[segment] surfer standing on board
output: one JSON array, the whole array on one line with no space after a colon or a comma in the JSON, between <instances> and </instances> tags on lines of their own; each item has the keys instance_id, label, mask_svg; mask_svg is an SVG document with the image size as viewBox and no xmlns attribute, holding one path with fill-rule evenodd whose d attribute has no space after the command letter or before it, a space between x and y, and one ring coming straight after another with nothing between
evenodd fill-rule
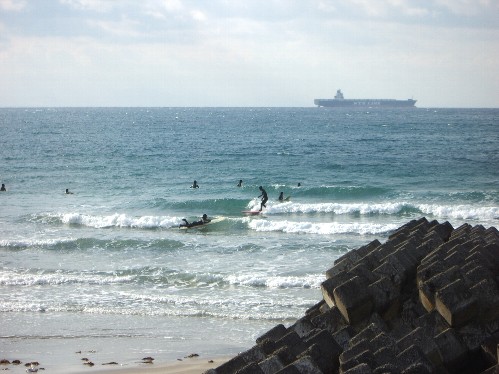
<instances>
[{"instance_id":1,"label":"surfer standing on board","mask_svg":"<svg viewBox=\"0 0 499 374\"><path fill-rule=\"evenodd\" d=\"M257 196L262 198L261 201L261 206L259 211L262 211L262 208L267 206L265 204L268 200L267 192L264 190L262 186L259 186L259 190L261 191L261 195Z\"/></svg>"}]
</instances>

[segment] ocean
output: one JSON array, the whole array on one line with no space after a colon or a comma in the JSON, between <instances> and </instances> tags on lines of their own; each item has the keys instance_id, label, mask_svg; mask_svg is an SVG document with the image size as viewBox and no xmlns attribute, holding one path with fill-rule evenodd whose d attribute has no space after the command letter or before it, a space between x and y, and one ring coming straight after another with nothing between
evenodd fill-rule
<instances>
[{"instance_id":1,"label":"ocean","mask_svg":"<svg viewBox=\"0 0 499 374\"><path fill-rule=\"evenodd\" d=\"M0 181L8 190L0 195L0 358L39 361L55 373L61 364L81 368L80 351L97 362L119 361L131 366L147 355L161 361L180 359L190 354L230 356L253 346L256 338L278 323L291 324L322 298L320 288L326 272L340 255L377 239L383 242L394 229L415 218L450 222L455 229L463 223L497 227L499 218L499 109L334 110L319 108L0 108ZM224 219L204 227L180 230L181 219L198 220L203 214ZM243 210L259 209L260 185L270 197L261 215L244 215ZM277 201L280 191L289 200ZM195 179L200 188L190 188Z\"/></svg>"}]
</instances>

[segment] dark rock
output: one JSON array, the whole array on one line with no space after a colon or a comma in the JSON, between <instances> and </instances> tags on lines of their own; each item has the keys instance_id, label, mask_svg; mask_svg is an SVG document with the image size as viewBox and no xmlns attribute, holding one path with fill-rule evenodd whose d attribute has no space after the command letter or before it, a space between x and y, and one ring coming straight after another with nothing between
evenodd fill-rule
<instances>
[{"instance_id":1,"label":"dark rock","mask_svg":"<svg viewBox=\"0 0 499 374\"><path fill-rule=\"evenodd\" d=\"M355 330L350 326L348 326L348 325L333 333L333 337L336 342L341 348L342 351L347 350L349 346L349 342L355 334Z\"/></svg>"},{"instance_id":2,"label":"dark rock","mask_svg":"<svg viewBox=\"0 0 499 374\"><path fill-rule=\"evenodd\" d=\"M387 277L383 277L376 282L369 285L368 287L368 291L373 301L374 310L382 316L384 320L390 320L397 317L401 306L400 303L400 288L393 284Z\"/></svg>"},{"instance_id":3,"label":"dark rock","mask_svg":"<svg viewBox=\"0 0 499 374\"><path fill-rule=\"evenodd\" d=\"M298 373L305 374L323 374L317 365L310 356L305 356L298 359L290 365L289 365L277 373L280 374Z\"/></svg>"},{"instance_id":4,"label":"dark rock","mask_svg":"<svg viewBox=\"0 0 499 374\"><path fill-rule=\"evenodd\" d=\"M441 355L443 364L448 370L453 371L457 370L463 365L466 360L468 356L468 352L465 346L460 339L457 334L455 330L450 328L435 336L434 340L438 348Z\"/></svg>"},{"instance_id":5,"label":"dark rock","mask_svg":"<svg viewBox=\"0 0 499 374\"><path fill-rule=\"evenodd\" d=\"M283 324L279 324L274 327L256 339L257 344L266 339L269 339L273 341L276 341L283 337L287 332L286 326L285 328Z\"/></svg>"},{"instance_id":6,"label":"dark rock","mask_svg":"<svg viewBox=\"0 0 499 374\"><path fill-rule=\"evenodd\" d=\"M240 369L235 373L237 374L264 374L264 372L256 362L251 362L251 363L244 367L245 368Z\"/></svg>"},{"instance_id":7,"label":"dark rock","mask_svg":"<svg viewBox=\"0 0 499 374\"><path fill-rule=\"evenodd\" d=\"M433 372L434 370L433 364L431 362L424 354L419 347L415 345L411 345L411 346L403 351L397 355L397 358L404 369L407 369L416 363L426 368L428 368L428 372Z\"/></svg>"},{"instance_id":8,"label":"dark rock","mask_svg":"<svg viewBox=\"0 0 499 374\"><path fill-rule=\"evenodd\" d=\"M342 315L349 324L353 324L366 318L371 312L373 307L373 303L367 289L368 284L366 280L355 275L354 277L334 289L333 293L335 302Z\"/></svg>"},{"instance_id":9,"label":"dark rock","mask_svg":"<svg viewBox=\"0 0 499 374\"><path fill-rule=\"evenodd\" d=\"M451 327L456 327L461 326L474 319L478 312L478 306L477 299L465 286L464 281L459 279L442 288L435 294L436 308L437 310Z\"/></svg>"},{"instance_id":10,"label":"dark rock","mask_svg":"<svg viewBox=\"0 0 499 374\"><path fill-rule=\"evenodd\" d=\"M286 335L276 342L276 348L287 347L291 353L295 356L299 356L302 352L306 350L307 348L303 341L295 331L289 331Z\"/></svg>"},{"instance_id":11,"label":"dark rock","mask_svg":"<svg viewBox=\"0 0 499 374\"><path fill-rule=\"evenodd\" d=\"M334 306L327 311L317 316L312 319L312 324L316 327L321 329L325 329L333 333L337 331L342 327L347 325L346 321L341 314L338 308Z\"/></svg>"},{"instance_id":12,"label":"dark rock","mask_svg":"<svg viewBox=\"0 0 499 374\"><path fill-rule=\"evenodd\" d=\"M309 334L316 327L312 324L311 320L311 316L305 315L292 325L291 325L289 329L294 331L301 337L303 337Z\"/></svg>"},{"instance_id":13,"label":"dark rock","mask_svg":"<svg viewBox=\"0 0 499 374\"><path fill-rule=\"evenodd\" d=\"M368 364L364 363L362 363L341 373L346 374L372 374L372 371Z\"/></svg>"},{"instance_id":14,"label":"dark rock","mask_svg":"<svg viewBox=\"0 0 499 374\"><path fill-rule=\"evenodd\" d=\"M420 348L427 358L437 367L442 365L442 360L437 346L433 339L433 336L425 334L424 329L420 327L418 327L412 331L397 342L398 347L402 350L405 350L409 348L413 345L415 345Z\"/></svg>"}]
</instances>

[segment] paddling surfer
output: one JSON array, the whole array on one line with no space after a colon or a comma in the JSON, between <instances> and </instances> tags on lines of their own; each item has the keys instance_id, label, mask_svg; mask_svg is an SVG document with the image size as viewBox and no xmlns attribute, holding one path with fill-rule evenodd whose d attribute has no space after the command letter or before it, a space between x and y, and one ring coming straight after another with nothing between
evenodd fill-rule
<instances>
[{"instance_id":1,"label":"paddling surfer","mask_svg":"<svg viewBox=\"0 0 499 374\"><path fill-rule=\"evenodd\" d=\"M189 223L185 218L181 220L185 222L178 227L186 227L190 228L191 227L198 226L211 222L211 219L208 218L207 214L203 214L201 220L192 222L193 223Z\"/></svg>"}]
</instances>

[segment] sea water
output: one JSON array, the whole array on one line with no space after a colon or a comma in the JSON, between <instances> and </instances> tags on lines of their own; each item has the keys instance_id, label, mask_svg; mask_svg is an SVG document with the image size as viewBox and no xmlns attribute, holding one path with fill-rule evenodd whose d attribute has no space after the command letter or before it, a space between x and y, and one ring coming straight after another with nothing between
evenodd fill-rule
<instances>
[{"instance_id":1,"label":"sea water","mask_svg":"<svg viewBox=\"0 0 499 374\"><path fill-rule=\"evenodd\" d=\"M290 325L321 299L320 285L333 261L348 251L377 239L383 242L392 231L408 221L420 218L449 222L456 228L462 224L498 226L499 210L499 109L336 110L315 108L18 108L0 110L0 180L8 190L0 194L0 351L5 358L26 360L47 359L53 364L80 364L78 351L100 362L120 360L131 364L147 354L163 360L181 358L191 353L231 355L251 347L257 337L278 323ZM196 221L204 213L224 220L198 229L178 230L183 218ZM270 197L261 215L247 216L242 211L260 209L260 185ZM276 201L281 191L289 201ZM195 179L201 187L190 188Z\"/></svg>"}]
</instances>

